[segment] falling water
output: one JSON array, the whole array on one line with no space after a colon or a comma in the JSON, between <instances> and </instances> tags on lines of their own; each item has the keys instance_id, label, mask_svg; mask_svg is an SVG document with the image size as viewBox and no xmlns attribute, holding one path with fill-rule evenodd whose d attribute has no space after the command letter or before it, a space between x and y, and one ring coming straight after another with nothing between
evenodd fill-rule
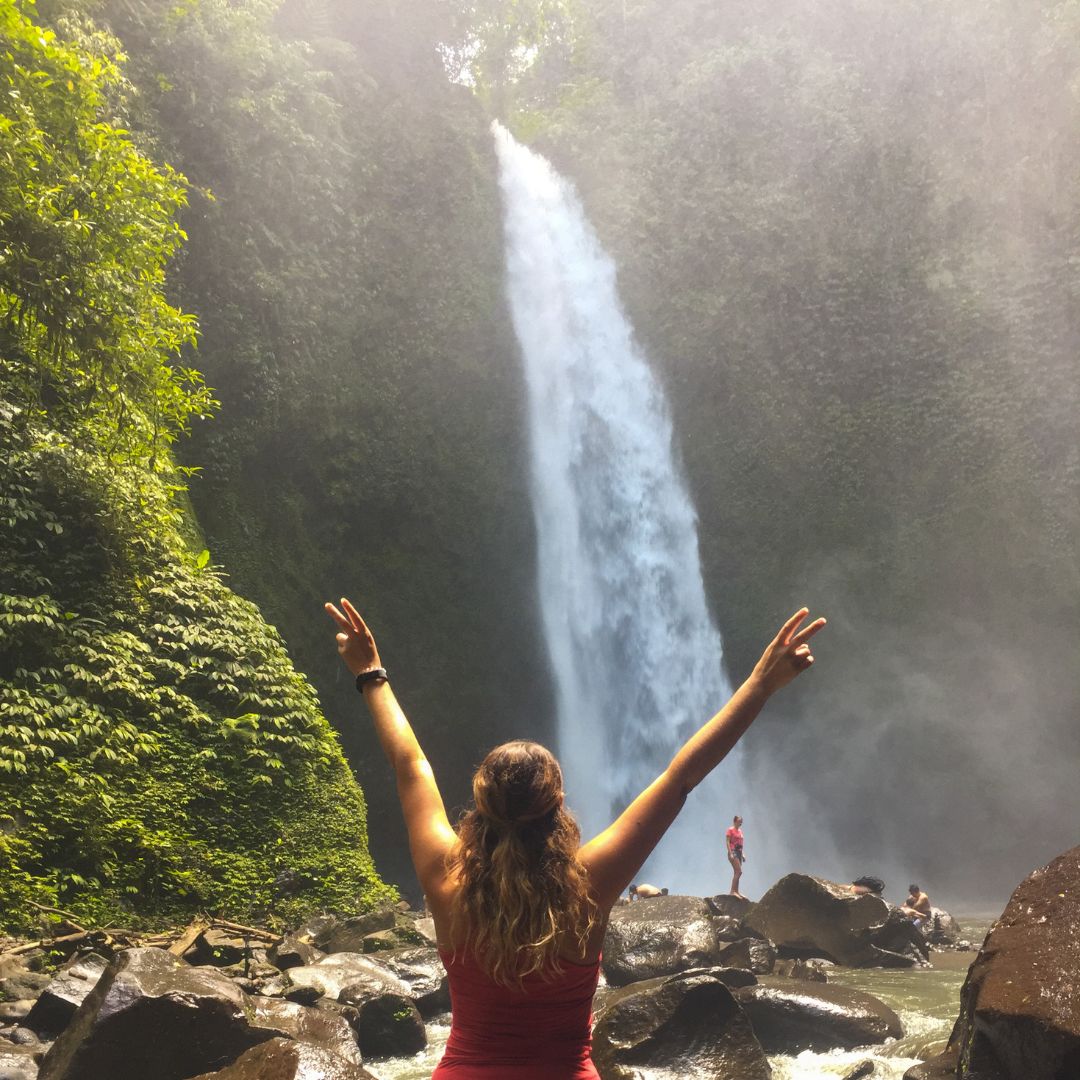
<instances>
[{"instance_id":1,"label":"falling water","mask_svg":"<svg viewBox=\"0 0 1080 1080\"><path fill-rule=\"evenodd\" d=\"M617 295L615 267L599 243L571 186L541 157L518 144L503 127L494 125L504 206L508 287L513 320L524 358L529 402L532 496L538 536L539 591L544 629L556 684L558 743L569 800L588 836L600 830L664 769L683 740L718 708L730 693L722 668L722 641L708 613L701 572L695 514L673 452L672 425L665 397L634 337ZM701 785L641 876L676 891L706 894L727 890L730 876L723 850L723 827L741 807L737 762L729 760L707 784Z\"/></svg>"}]
</instances>

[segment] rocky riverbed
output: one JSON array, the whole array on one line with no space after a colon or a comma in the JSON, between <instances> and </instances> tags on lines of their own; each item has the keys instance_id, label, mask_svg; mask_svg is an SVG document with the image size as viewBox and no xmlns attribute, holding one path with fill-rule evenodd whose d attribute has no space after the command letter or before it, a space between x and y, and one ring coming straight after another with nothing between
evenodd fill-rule
<instances>
[{"instance_id":1,"label":"rocky riverbed","mask_svg":"<svg viewBox=\"0 0 1080 1080\"><path fill-rule=\"evenodd\" d=\"M261 1080L392 1080L429 1075L448 1027L449 994L429 920L413 913L386 911L349 919L321 916L271 944L209 926L176 937L169 946L76 952L54 975L41 970L47 950L0 953L0 1080ZM731 898L661 897L616 907L605 941L601 988L595 1004L594 1055L603 1080L664 1080L695 1076L732 1080L802 1080L811 1076L892 1077L879 1051L894 1045L920 1058L936 1047L903 1025L912 1014L892 991L870 994L866 988L951 970L954 988L970 955L939 951L964 948L961 932L947 912L938 912L925 937L884 900L806 875L788 875L754 905ZM1069 931L1075 952L1080 890L1080 849L1073 850L1023 883L990 934L964 986L963 1007L947 1054L907 1071L908 1080L989 1077L1002 1080L1063 1080L1080 1050L1078 964L1064 967L1060 931ZM1050 998L1010 993L1007 965L1023 970L1033 949L1039 985L1053 987Z\"/></svg>"}]
</instances>

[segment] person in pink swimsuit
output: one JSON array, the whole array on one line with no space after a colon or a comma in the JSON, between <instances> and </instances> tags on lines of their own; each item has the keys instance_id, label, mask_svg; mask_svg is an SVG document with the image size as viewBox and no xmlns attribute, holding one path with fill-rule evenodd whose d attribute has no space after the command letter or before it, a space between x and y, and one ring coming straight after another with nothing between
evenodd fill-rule
<instances>
[{"instance_id":1,"label":"person in pink swimsuit","mask_svg":"<svg viewBox=\"0 0 1080 1080\"><path fill-rule=\"evenodd\" d=\"M727 829L725 838L728 860L733 870L733 876L730 894L741 899L745 899L739 890L739 886L742 870L742 866L745 860L743 851L744 839L742 828L743 820L741 816L735 815L733 821L733 825Z\"/></svg>"},{"instance_id":2,"label":"person in pink swimsuit","mask_svg":"<svg viewBox=\"0 0 1080 1080\"><path fill-rule=\"evenodd\" d=\"M582 846L578 826L564 804L561 768L552 754L537 743L516 741L495 748L486 756L473 777L474 806L452 828L432 770L390 686L372 634L352 603L325 606L337 626L337 648L363 695L384 752L395 774L415 869L434 919L437 941L449 978L452 1006L451 1036L432 1080L599 1080L591 1055L591 1008L599 971L600 952L609 913L682 808L687 796L731 750L772 694L813 664L809 640L826 622L819 618L800 629L809 612L802 608L785 623L732 699L682 746L666 769L600 834Z\"/></svg>"}]
</instances>

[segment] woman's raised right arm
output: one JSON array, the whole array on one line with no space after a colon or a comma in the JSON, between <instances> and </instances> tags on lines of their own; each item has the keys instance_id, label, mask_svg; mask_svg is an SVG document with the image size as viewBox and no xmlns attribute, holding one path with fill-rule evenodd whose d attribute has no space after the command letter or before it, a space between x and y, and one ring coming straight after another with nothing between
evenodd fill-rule
<instances>
[{"instance_id":1,"label":"woman's raised right arm","mask_svg":"<svg viewBox=\"0 0 1080 1080\"><path fill-rule=\"evenodd\" d=\"M430 898L445 886L445 857L456 841L456 836L448 820L442 798L429 763L387 680L377 679L364 684L362 692L382 748L395 774L399 798L408 831L411 857L421 886ZM343 597L340 608L328 602L324 608L338 626L337 645L343 661L354 676L382 668L373 636L355 607Z\"/></svg>"},{"instance_id":2,"label":"woman's raised right arm","mask_svg":"<svg viewBox=\"0 0 1080 1080\"><path fill-rule=\"evenodd\" d=\"M666 770L638 796L610 827L580 849L579 858L589 872L594 899L603 910L609 909L633 879L682 808L687 796L723 759L748 728L770 696L814 663L808 640L826 624L822 617L799 629L809 612L805 607L790 617L767 647L748 679L740 687L726 705L690 738L677 753Z\"/></svg>"}]
</instances>

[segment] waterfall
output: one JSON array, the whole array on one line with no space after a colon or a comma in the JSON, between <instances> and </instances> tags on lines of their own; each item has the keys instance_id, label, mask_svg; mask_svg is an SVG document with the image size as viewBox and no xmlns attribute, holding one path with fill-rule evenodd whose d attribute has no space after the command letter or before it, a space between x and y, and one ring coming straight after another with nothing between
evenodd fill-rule
<instances>
[{"instance_id":1,"label":"waterfall","mask_svg":"<svg viewBox=\"0 0 1080 1080\"><path fill-rule=\"evenodd\" d=\"M509 300L526 372L531 460L531 489L538 539L539 598L556 689L558 754L564 770L568 801L588 838L600 830L664 769L683 740L725 702L731 693L722 669L722 642L708 612L702 577L694 510L674 455L672 424L664 394L635 338L617 295L615 267L601 247L571 186L542 158L521 145L499 124L493 124L500 164ZM743 811L738 762L731 757L695 793L639 877L675 891L709 894L727 890L731 879L722 836L734 813Z\"/></svg>"}]
</instances>

